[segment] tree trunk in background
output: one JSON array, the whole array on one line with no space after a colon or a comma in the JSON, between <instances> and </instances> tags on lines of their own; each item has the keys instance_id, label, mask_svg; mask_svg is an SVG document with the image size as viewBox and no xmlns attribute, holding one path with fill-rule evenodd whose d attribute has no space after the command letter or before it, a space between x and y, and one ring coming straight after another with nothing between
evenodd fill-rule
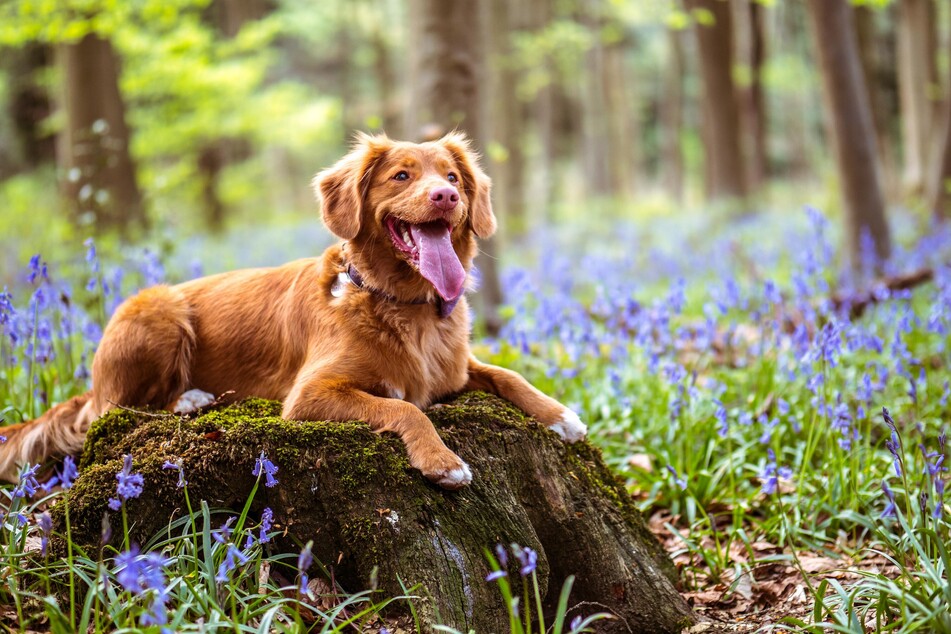
<instances>
[{"instance_id":1,"label":"tree trunk in background","mask_svg":"<svg viewBox=\"0 0 951 634\"><path fill-rule=\"evenodd\" d=\"M875 254L881 261L889 256L891 248L890 237L880 179L874 129L867 91L864 85L856 38L852 8L847 0L808 0L808 7L816 44L827 105L827 116L834 139L847 225L847 234L853 269L858 270L862 263L861 243L863 233L868 232L874 242Z\"/></svg>"},{"instance_id":2,"label":"tree trunk in background","mask_svg":"<svg viewBox=\"0 0 951 634\"><path fill-rule=\"evenodd\" d=\"M739 6L744 18L743 23L746 34L744 45L743 63L748 70L747 82L742 91L742 108L744 123L743 127L748 139L747 148L747 182L751 191L756 191L764 184L769 172L769 162L767 148L766 102L762 82L762 69L766 58L765 9L757 0L741 0Z\"/></svg>"},{"instance_id":3,"label":"tree trunk in background","mask_svg":"<svg viewBox=\"0 0 951 634\"><path fill-rule=\"evenodd\" d=\"M662 89L663 93L660 113L662 139L661 143L662 149L661 172L666 188L675 201L682 202L684 195L684 164L681 140L684 112L684 78L686 69L683 46L683 31L676 29L667 29L668 58L662 81Z\"/></svg>"},{"instance_id":4,"label":"tree trunk in background","mask_svg":"<svg viewBox=\"0 0 951 634\"><path fill-rule=\"evenodd\" d=\"M58 55L63 74L63 100L66 122L58 143L58 160L64 176L63 189L72 202L76 218L83 222L88 213L100 228L113 227L125 233L134 226L145 226L146 220L140 191L136 182L135 167L129 151L130 132L126 124L124 103L119 88L119 62L110 41L89 33L76 43L59 45Z\"/></svg>"},{"instance_id":5,"label":"tree trunk in background","mask_svg":"<svg viewBox=\"0 0 951 634\"><path fill-rule=\"evenodd\" d=\"M881 85L892 75L884 65L892 56L880 56L880 38L876 24L876 11L867 6L855 6L854 12L861 63L876 132L877 146L882 168L883 187L886 199L897 199L899 187L896 175L896 160L889 124L894 108L890 107L887 87ZM885 49L892 50L893 46Z\"/></svg>"},{"instance_id":6,"label":"tree trunk in background","mask_svg":"<svg viewBox=\"0 0 951 634\"><path fill-rule=\"evenodd\" d=\"M605 49L601 33L603 26L596 0L583 3L585 9L580 12L580 16L593 40L592 46L585 52L580 81L580 95L582 110L581 160L583 169L585 192L590 195L607 196L614 193L614 184L610 167L611 144L609 119L610 115L605 99L607 78L606 70Z\"/></svg>"},{"instance_id":7,"label":"tree trunk in background","mask_svg":"<svg viewBox=\"0 0 951 634\"><path fill-rule=\"evenodd\" d=\"M694 14L702 81L704 89L704 137L705 153L710 181L707 188L710 199L745 199L747 188L742 148L738 99L732 75L733 59L733 29L730 3L725 0L685 0L685 4ZM712 16L714 23L704 24L695 19L698 14Z\"/></svg>"},{"instance_id":8,"label":"tree trunk in background","mask_svg":"<svg viewBox=\"0 0 951 634\"><path fill-rule=\"evenodd\" d=\"M519 5L505 0L491 0L487 4L487 56L491 71L489 75L490 141L496 149L487 158L489 173L493 180L494 200L497 215L505 222L503 229L506 236L513 237L522 235L527 227L525 210L524 175L525 160L523 147L524 143L522 105L518 95L520 80L519 74L513 63L512 36L523 27L518 15Z\"/></svg>"},{"instance_id":9,"label":"tree trunk in background","mask_svg":"<svg viewBox=\"0 0 951 634\"><path fill-rule=\"evenodd\" d=\"M931 182L931 190L929 194L929 202L935 219L944 222L951 214L951 99L947 95L944 100L943 131L939 146L939 152L936 163L935 174ZM951 73L949 73L948 91L951 91ZM951 37L948 41L948 49L951 53Z\"/></svg>"},{"instance_id":10,"label":"tree trunk in background","mask_svg":"<svg viewBox=\"0 0 951 634\"><path fill-rule=\"evenodd\" d=\"M51 114L52 104L46 89L38 83L38 73L53 62L50 47L30 42L21 48L5 50L2 66L7 78L6 114L12 124L13 137L0 148L0 179L23 168L34 168L45 162L55 160L55 138L51 135L44 135L41 129L43 121Z\"/></svg>"},{"instance_id":11,"label":"tree trunk in background","mask_svg":"<svg viewBox=\"0 0 951 634\"><path fill-rule=\"evenodd\" d=\"M550 58L545 65L548 75L548 81L538 91L531 105L531 111L539 144L539 154L535 162L537 166L537 185L539 192L537 196L531 198L537 201L538 208L529 207L530 212L534 212L535 217L540 217L541 213L554 200L557 145L555 65ZM552 18L552 7L549 0L529 0L529 12L532 32L536 34L542 32L550 25Z\"/></svg>"},{"instance_id":12,"label":"tree trunk in background","mask_svg":"<svg viewBox=\"0 0 951 634\"><path fill-rule=\"evenodd\" d=\"M931 0L900 0L898 27L898 55L901 104L901 117L904 153L904 186L911 194L919 194L923 192L930 145L931 125L931 107L928 96L930 66L929 55L933 50L933 39L928 35L932 28Z\"/></svg>"},{"instance_id":13,"label":"tree trunk in background","mask_svg":"<svg viewBox=\"0 0 951 634\"><path fill-rule=\"evenodd\" d=\"M410 0L411 33L416 33L411 80L413 97L407 112L406 130L409 136L418 140L435 137L454 129L465 132L479 151L484 153L486 137L482 108L484 96L479 89L485 84L482 75L483 61L482 38L483 8L479 1L445 2L441 0ZM496 334L501 325L499 311L503 300L497 267L496 238L480 243L484 257L477 258L481 279L481 288L477 296L483 319L490 334Z\"/></svg>"},{"instance_id":14,"label":"tree trunk in background","mask_svg":"<svg viewBox=\"0 0 951 634\"><path fill-rule=\"evenodd\" d=\"M403 138L399 109L399 105L396 100L396 84L393 66L391 62L391 44L388 40L388 33L383 24L378 24L374 30L371 43L374 55L374 68L378 91L378 105L380 112L382 130L393 138Z\"/></svg>"},{"instance_id":15,"label":"tree trunk in background","mask_svg":"<svg viewBox=\"0 0 951 634\"><path fill-rule=\"evenodd\" d=\"M605 105L607 109L604 116L608 119L608 132L610 167L613 194L629 199L634 197L637 189L637 182L640 142L638 101L633 89L640 84L627 62L627 52L632 45L631 39L621 33L616 33L614 41L607 43L604 49L604 77ZM615 24L614 28L620 31L622 26Z\"/></svg>"}]
</instances>

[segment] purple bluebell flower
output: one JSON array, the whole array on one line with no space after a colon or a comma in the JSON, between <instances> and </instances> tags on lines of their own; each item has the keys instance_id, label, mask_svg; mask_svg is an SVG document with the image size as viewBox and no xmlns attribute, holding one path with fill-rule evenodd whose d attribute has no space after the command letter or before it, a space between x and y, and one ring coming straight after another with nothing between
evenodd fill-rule
<instances>
[{"instance_id":1,"label":"purple bluebell flower","mask_svg":"<svg viewBox=\"0 0 951 634\"><path fill-rule=\"evenodd\" d=\"M166 585L164 569L171 561L156 553L140 554L139 548L134 545L127 551L119 554L115 557L116 579L123 588L134 596L152 595L152 602L148 611L140 616L140 625L149 626L162 626L167 623L166 604L169 589Z\"/></svg>"},{"instance_id":2,"label":"purple bluebell flower","mask_svg":"<svg viewBox=\"0 0 951 634\"><path fill-rule=\"evenodd\" d=\"M719 425L717 432L720 437L724 438L728 435L729 429L727 411L722 402L715 398L713 401L716 408L714 415L715 419L718 421Z\"/></svg>"},{"instance_id":3,"label":"purple bluebell flower","mask_svg":"<svg viewBox=\"0 0 951 634\"><path fill-rule=\"evenodd\" d=\"M762 492L767 495L771 495L777 491L779 479L789 480L792 476L792 470L788 467L778 467L775 453L771 447L768 451L769 459L760 474L760 478L762 482Z\"/></svg>"},{"instance_id":4,"label":"purple bluebell flower","mask_svg":"<svg viewBox=\"0 0 951 634\"><path fill-rule=\"evenodd\" d=\"M236 516L230 516L220 528L212 531L212 536L218 543L223 544L227 543L231 539L232 530L231 525L236 520Z\"/></svg>"},{"instance_id":5,"label":"purple bluebell flower","mask_svg":"<svg viewBox=\"0 0 951 634\"><path fill-rule=\"evenodd\" d=\"M225 558L219 566L215 579L219 582L227 582L230 573L240 565L243 565L249 561L249 558L239 549L234 544L229 542L227 548Z\"/></svg>"},{"instance_id":6,"label":"purple bluebell flower","mask_svg":"<svg viewBox=\"0 0 951 634\"><path fill-rule=\"evenodd\" d=\"M21 471L18 482L12 493L12 498L17 498L32 497L36 492L40 485L36 477L36 473L40 466L39 463L35 465L28 465Z\"/></svg>"},{"instance_id":7,"label":"purple bluebell flower","mask_svg":"<svg viewBox=\"0 0 951 634\"><path fill-rule=\"evenodd\" d=\"M668 471L672 474L674 481L681 490L686 490L688 484L686 478L681 478L678 473L675 467L668 464L666 467Z\"/></svg>"},{"instance_id":8,"label":"purple bluebell flower","mask_svg":"<svg viewBox=\"0 0 951 634\"><path fill-rule=\"evenodd\" d=\"M311 550L313 542L309 542L301 551L298 558L297 567L300 577L299 590L300 594L305 595L308 593L308 585L309 579L307 571L313 562L313 558Z\"/></svg>"},{"instance_id":9,"label":"purple bluebell flower","mask_svg":"<svg viewBox=\"0 0 951 634\"><path fill-rule=\"evenodd\" d=\"M268 533L271 529L273 525L273 512L270 507L266 507L262 512L260 529L259 534L259 539L260 543L268 543L270 540Z\"/></svg>"},{"instance_id":10,"label":"purple bluebell flower","mask_svg":"<svg viewBox=\"0 0 951 634\"><path fill-rule=\"evenodd\" d=\"M890 437L884 444L893 457L893 464L897 476L901 477L903 469L902 449L900 437L895 423L887 409L883 407L882 410L883 419L891 432Z\"/></svg>"},{"instance_id":11,"label":"purple bluebell flower","mask_svg":"<svg viewBox=\"0 0 951 634\"><path fill-rule=\"evenodd\" d=\"M257 459L251 474L259 478L263 470L266 477L266 486L270 488L278 484L280 482L273 476L278 472L279 468L270 461L266 456L264 451L262 451L259 458Z\"/></svg>"},{"instance_id":12,"label":"purple bluebell flower","mask_svg":"<svg viewBox=\"0 0 951 634\"><path fill-rule=\"evenodd\" d=\"M520 564L520 573L523 577L528 575L535 571L537 567L537 552L530 548L524 547L516 553L517 558Z\"/></svg>"},{"instance_id":13,"label":"purple bluebell flower","mask_svg":"<svg viewBox=\"0 0 951 634\"><path fill-rule=\"evenodd\" d=\"M185 479L183 469L180 462L173 463L173 462L166 460L163 464L162 469L170 469L177 470L178 476L177 488L181 488L186 487L188 483Z\"/></svg>"},{"instance_id":14,"label":"purple bluebell flower","mask_svg":"<svg viewBox=\"0 0 951 634\"><path fill-rule=\"evenodd\" d=\"M886 505L881 515L882 518L894 516L896 511L896 504L894 495L885 480L882 480L882 489L887 501Z\"/></svg>"},{"instance_id":15,"label":"purple bluebell flower","mask_svg":"<svg viewBox=\"0 0 951 634\"><path fill-rule=\"evenodd\" d=\"M37 524L40 528L42 532L41 541L41 555L45 557L47 555L49 539L53 529L52 520L50 514L45 511L37 515Z\"/></svg>"},{"instance_id":16,"label":"purple bluebell flower","mask_svg":"<svg viewBox=\"0 0 951 634\"><path fill-rule=\"evenodd\" d=\"M117 487L117 497L108 499L108 507L114 511L118 511L126 500L139 497L143 490L144 479L140 473L131 473L132 465L132 457L130 453L123 456L123 468L117 473L116 477L118 482Z\"/></svg>"},{"instance_id":17,"label":"purple bluebell flower","mask_svg":"<svg viewBox=\"0 0 951 634\"><path fill-rule=\"evenodd\" d=\"M507 576L507 572L505 570L502 569L490 572L485 578L486 582L491 582Z\"/></svg>"}]
</instances>

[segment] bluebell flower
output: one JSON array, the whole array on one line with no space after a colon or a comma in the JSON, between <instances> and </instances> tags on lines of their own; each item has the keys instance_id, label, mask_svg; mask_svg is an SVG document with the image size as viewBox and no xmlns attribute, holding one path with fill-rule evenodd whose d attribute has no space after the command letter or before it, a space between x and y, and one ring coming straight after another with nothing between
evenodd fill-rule
<instances>
[{"instance_id":1,"label":"bluebell flower","mask_svg":"<svg viewBox=\"0 0 951 634\"><path fill-rule=\"evenodd\" d=\"M12 498L17 498L32 497L36 492L40 485L36 477L36 473L40 466L39 463L35 465L28 465L21 471L18 482L12 493Z\"/></svg>"},{"instance_id":2,"label":"bluebell flower","mask_svg":"<svg viewBox=\"0 0 951 634\"><path fill-rule=\"evenodd\" d=\"M123 468L117 473L116 477L118 482L117 487L117 497L108 499L108 507L114 511L118 511L126 500L139 497L143 489L144 480L141 474L131 472L132 466L132 457L130 453L123 456Z\"/></svg>"},{"instance_id":3,"label":"bluebell flower","mask_svg":"<svg viewBox=\"0 0 951 634\"><path fill-rule=\"evenodd\" d=\"M37 524L40 528L42 532L41 541L41 555L45 557L47 555L49 539L53 529L52 520L50 514L45 511L37 515Z\"/></svg>"},{"instance_id":4,"label":"bluebell flower","mask_svg":"<svg viewBox=\"0 0 951 634\"><path fill-rule=\"evenodd\" d=\"M313 562L313 558L311 550L313 541L309 541L305 547L301 551L298 558L297 567L300 577L299 590L300 594L305 595L308 593L308 585L309 579L307 571Z\"/></svg>"},{"instance_id":5,"label":"bluebell flower","mask_svg":"<svg viewBox=\"0 0 951 634\"><path fill-rule=\"evenodd\" d=\"M895 516L896 504L894 494L888 486L886 481L884 479L881 485L883 493L885 494L887 501L886 505L881 515L882 518Z\"/></svg>"},{"instance_id":6,"label":"bluebell flower","mask_svg":"<svg viewBox=\"0 0 951 634\"><path fill-rule=\"evenodd\" d=\"M896 425L889 413L887 409L883 407L882 412L883 417L886 424L890 430L890 437L884 444L893 457L893 464L897 476L901 477L903 469L902 451L900 436L897 431Z\"/></svg>"},{"instance_id":7,"label":"bluebell flower","mask_svg":"<svg viewBox=\"0 0 951 634\"><path fill-rule=\"evenodd\" d=\"M219 566L215 579L219 582L227 582L231 571L232 571L240 565L243 565L249 561L249 558L239 549L234 544L229 542L227 545L227 549L224 561Z\"/></svg>"},{"instance_id":8,"label":"bluebell flower","mask_svg":"<svg viewBox=\"0 0 951 634\"><path fill-rule=\"evenodd\" d=\"M262 543L268 543L270 540L268 533L271 529L273 525L273 511L267 506L262 512L259 536L259 541Z\"/></svg>"},{"instance_id":9,"label":"bluebell flower","mask_svg":"<svg viewBox=\"0 0 951 634\"><path fill-rule=\"evenodd\" d=\"M227 543L230 540L232 532L231 524L236 520L236 517L230 516L220 528L212 531L212 536L218 543L223 544Z\"/></svg>"},{"instance_id":10,"label":"bluebell flower","mask_svg":"<svg viewBox=\"0 0 951 634\"><path fill-rule=\"evenodd\" d=\"M183 470L180 462L174 463L170 461L166 460L163 464L162 469L173 469L177 471L178 477L177 488L181 488L186 487L188 483L185 479Z\"/></svg>"},{"instance_id":11,"label":"bluebell flower","mask_svg":"<svg viewBox=\"0 0 951 634\"><path fill-rule=\"evenodd\" d=\"M787 467L778 467L774 450L769 448L768 453L768 460L759 476L762 482L762 492L767 495L771 495L777 491L779 479L789 480L792 476L792 470Z\"/></svg>"},{"instance_id":12,"label":"bluebell flower","mask_svg":"<svg viewBox=\"0 0 951 634\"><path fill-rule=\"evenodd\" d=\"M686 478L679 477L677 470L673 466L668 464L666 467L668 471L672 474L674 481L681 490L686 490L688 484Z\"/></svg>"},{"instance_id":13,"label":"bluebell flower","mask_svg":"<svg viewBox=\"0 0 951 634\"><path fill-rule=\"evenodd\" d=\"M516 556L520 564L520 573L523 577L528 575L535 571L537 567L537 552L530 548L524 547L516 552Z\"/></svg>"},{"instance_id":14,"label":"bluebell flower","mask_svg":"<svg viewBox=\"0 0 951 634\"><path fill-rule=\"evenodd\" d=\"M162 626L167 624L166 604L169 589L166 585L164 568L171 562L157 553L140 554L139 548L134 545L127 551L119 554L115 557L116 579L123 588L134 596L152 595L152 602L148 611L140 616L140 626Z\"/></svg>"},{"instance_id":15,"label":"bluebell flower","mask_svg":"<svg viewBox=\"0 0 951 634\"><path fill-rule=\"evenodd\" d=\"M266 477L266 487L272 487L278 484L280 482L273 476L278 472L279 468L270 461L266 456L264 451L262 450L259 458L257 459L251 474L259 478L263 470Z\"/></svg>"}]
</instances>

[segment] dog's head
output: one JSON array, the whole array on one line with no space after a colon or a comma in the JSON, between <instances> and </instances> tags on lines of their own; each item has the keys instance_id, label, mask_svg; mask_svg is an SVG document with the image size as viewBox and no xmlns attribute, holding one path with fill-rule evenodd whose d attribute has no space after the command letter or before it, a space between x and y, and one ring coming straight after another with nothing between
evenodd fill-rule
<instances>
[{"instance_id":1,"label":"dog's head","mask_svg":"<svg viewBox=\"0 0 951 634\"><path fill-rule=\"evenodd\" d=\"M490 200L490 181L480 168L466 138L460 133L452 133L436 141L418 144L393 141L384 136L360 136L353 150L332 167L318 174L313 181L321 204L323 221L332 232L352 245L347 251L368 283L401 299L417 298L434 291L446 301L453 301L463 293L467 275L476 252L475 236L486 238L494 234L496 223Z\"/></svg>"}]
</instances>

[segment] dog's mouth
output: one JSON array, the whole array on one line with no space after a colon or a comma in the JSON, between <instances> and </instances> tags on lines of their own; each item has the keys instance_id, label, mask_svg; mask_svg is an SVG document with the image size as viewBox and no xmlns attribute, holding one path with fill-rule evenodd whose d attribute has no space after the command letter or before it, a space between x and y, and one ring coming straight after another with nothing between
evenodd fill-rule
<instances>
[{"instance_id":1,"label":"dog's mouth","mask_svg":"<svg viewBox=\"0 0 951 634\"><path fill-rule=\"evenodd\" d=\"M413 224L389 215L384 221L394 245L435 289L442 299L448 302L458 299L464 289L466 273L452 245L451 236L452 227L446 222L441 220L418 224Z\"/></svg>"}]
</instances>

